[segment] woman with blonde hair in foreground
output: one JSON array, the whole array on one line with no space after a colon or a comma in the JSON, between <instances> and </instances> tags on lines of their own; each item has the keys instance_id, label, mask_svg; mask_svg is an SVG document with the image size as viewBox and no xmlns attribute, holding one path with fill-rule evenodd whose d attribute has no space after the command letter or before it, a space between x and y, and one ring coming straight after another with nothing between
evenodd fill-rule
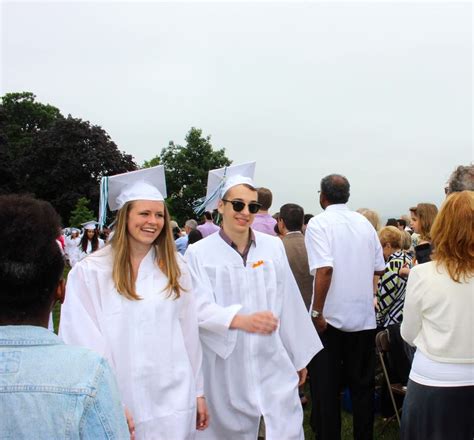
<instances>
[{"instance_id":1,"label":"woman with blonde hair in foreground","mask_svg":"<svg viewBox=\"0 0 474 440\"><path fill-rule=\"evenodd\" d=\"M207 408L204 398L201 368L202 354L198 331L197 313L188 269L175 247L168 213L164 200L165 188L163 167L161 166L107 178L101 188L101 197L107 201L107 186L110 210L118 210L115 234L108 245L79 262L69 274L67 286L68 297L62 309L60 334L66 343L84 346L93 349L107 358L116 375L132 438L159 440L181 440L194 438L196 431L205 429L208 423Z\"/></svg>"},{"instance_id":2,"label":"woman with blonde hair in foreground","mask_svg":"<svg viewBox=\"0 0 474 440\"><path fill-rule=\"evenodd\" d=\"M473 326L474 276L474 191L464 191L450 195L444 203L431 229L431 236L434 249L432 261L412 268L408 282L401 331L402 337L417 348L409 378L408 389L403 408L401 435L402 440L421 439L474 439L474 355Z\"/></svg>"}]
</instances>

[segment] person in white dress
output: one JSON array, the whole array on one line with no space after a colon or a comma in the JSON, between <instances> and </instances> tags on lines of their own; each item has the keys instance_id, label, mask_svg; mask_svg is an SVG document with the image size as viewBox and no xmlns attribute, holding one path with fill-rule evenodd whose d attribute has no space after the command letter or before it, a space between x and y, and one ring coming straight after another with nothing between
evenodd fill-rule
<instances>
[{"instance_id":1,"label":"person in white dress","mask_svg":"<svg viewBox=\"0 0 474 440\"><path fill-rule=\"evenodd\" d=\"M107 358L116 375L131 432L136 439L165 440L193 439L197 429L205 429L208 423L207 406L204 398L201 368L202 352L198 334L197 312L189 272L181 256L176 253L170 226L170 218L164 201L165 187L163 166L159 166L108 178L108 199L111 210L119 209L115 233L110 243L78 263L70 272L67 284L67 299L62 309L60 335L66 343L80 345L93 349Z\"/></svg>"},{"instance_id":2,"label":"person in white dress","mask_svg":"<svg viewBox=\"0 0 474 440\"><path fill-rule=\"evenodd\" d=\"M72 267L78 262L99 249L103 248L105 244L103 240L99 238L97 226L99 224L95 221L89 221L82 224L84 228L84 232L77 247L76 253L73 253Z\"/></svg>"},{"instance_id":3,"label":"person in white dress","mask_svg":"<svg viewBox=\"0 0 474 440\"><path fill-rule=\"evenodd\" d=\"M80 230L76 228L71 228L71 235L65 238L65 255L68 262L72 268L72 261L76 261L76 255L79 250L79 244L81 240L80 235Z\"/></svg>"},{"instance_id":4,"label":"person in white dress","mask_svg":"<svg viewBox=\"0 0 474 440\"><path fill-rule=\"evenodd\" d=\"M197 298L201 341L203 345L205 391L212 419L209 429L198 433L199 439L253 440L257 439L260 417L264 418L267 440L303 440L303 413L297 386L305 381L306 366L322 346L308 313L289 265L283 244L278 238L251 230L250 226L259 207L256 191L251 179L255 163L212 171L209 177L208 196L201 206L211 210L217 205L223 220L222 229L190 246L185 254L192 276Z\"/></svg>"}]
</instances>

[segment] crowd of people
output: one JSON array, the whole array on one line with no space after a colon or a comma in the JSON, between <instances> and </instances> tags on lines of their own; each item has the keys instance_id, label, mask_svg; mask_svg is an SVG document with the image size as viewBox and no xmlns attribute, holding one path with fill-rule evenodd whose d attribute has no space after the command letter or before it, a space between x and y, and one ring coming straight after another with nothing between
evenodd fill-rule
<instances>
[{"instance_id":1,"label":"crowd of people","mask_svg":"<svg viewBox=\"0 0 474 440\"><path fill-rule=\"evenodd\" d=\"M278 440L304 439L303 406L312 399L311 424L315 440L341 439L341 389L348 387L352 402L354 439L374 439L375 333L386 330L400 346L399 362L405 366L407 392L402 411L401 439L474 439L474 165L459 166L450 177L442 207L424 202L406 209L411 215L388 219L384 227L375 209L349 210L350 186L347 177L331 173L320 181L319 202L324 212L314 216L295 203L286 203L272 216L272 190L254 185L255 162L210 170L206 197L196 205L196 218L187 219L183 229L171 218L166 205L166 185L163 166L103 178L102 204L117 214L111 231L94 221L83 223L83 232L69 227L67 237L59 236L60 220L50 203L24 195L0 195L0 437L26 439L78 438L91 439L173 439ZM58 336L51 331L51 312L57 302L62 304ZM72 267L66 281L62 278L65 265ZM310 395L305 395L304 383L308 380Z\"/></svg>"}]
</instances>

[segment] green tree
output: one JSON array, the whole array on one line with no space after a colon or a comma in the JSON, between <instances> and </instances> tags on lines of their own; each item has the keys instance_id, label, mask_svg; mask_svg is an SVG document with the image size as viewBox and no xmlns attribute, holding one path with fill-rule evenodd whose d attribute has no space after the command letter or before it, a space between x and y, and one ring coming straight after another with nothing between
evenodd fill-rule
<instances>
[{"instance_id":1,"label":"green tree","mask_svg":"<svg viewBox=\"0 0 474 440\"><path fill-rule=\"evenodd\" d=\"M91 200L93 210L97 213L99 202L99 191L100 179L105 175L113 175L136 169L132 156L119 151L116 145L102 128L85 121L70 117L56 121L48 130L40 133L35 137L30 149L26 149L25 154L19 162L20 166L24 171L24 180L25 190L34 191L35 195L51 202L61 215L63 219L69 218L70 213L79 197L83 196Z\"/></svg>"},{"instance_id":2,"label":"green tree","mask_svg":"<svg viewBox=\"0 0 474 440\"><path fill-rule=\"evenodd\" d=\"M155 157L150 160L151 161L144 161L144 162L141 168L149 168L160 165L161 162L160 157L161 156L155 156Z\"/></svg>"},{"instance_id":3,"label":"green tree","mask_svg":"<svg viewBox=\"0 0 474 440\"><path fill-rule=\"evenodd\" d=\"M91 201L94 212L98 211L100 178L104 175L111 175L133 170L137 168L132 156L120 151L110 137L101 127L71 116L63 117L57 108L36 102L34 94L27 92L4 95L0 107L0 161L7 163L6 167L0 164L0 174L5 167L16 180L0 178L0 193L10 192L29 193L52 203L63 219L68 219L79 198L84 196Z\"/></svg>"},{"instance_id":4,"label":"green tree","mask_svg":"<svg viewBox=\"0 0 474 440\"><path fill-rule=\"evenodd\" d=\"M168 147L163 149L160 156L160 163L164 165L165 169L168 196L167 205L172 216L181 224L187 219L196 217L193 211L193 203L199 198L205 196L206 190L208 171L214 169L230 165L231 161L225 156L225 149L214 150L210 141L211 137L202 135L202 130L192 127L186 136L186 146L175 145L171 140Z\"/></svg>"},{"instance_id":5,"label":"green tree","mask_svg":"<svg viewBox=\"0 0 474 440\"><path fill-rule=\"evenodd\" d=\"M84 197L80 197L74 209L71 213L71 216L69 222L69 226L73 227L80 228L82 224L88 221L96 219L93 211L89 209L90 200Z\"/></svg>"},{"instance_id":6,"label":"green tree","mask_svg":"<svg viewBox=\"0 0 474 440\"><path fill-rule=\"evenodd\" d=\"M36 97L32 92L21 92L19 93L8 93L3 96L1 105L2 109L2 128L11 147L12 159L16 158L17 155L22 153L22 148L30 145L35 134L50 127L55 121L63 117L59 109L48 104L43 104L35 101Z\"/></svg>"}]
</instances>

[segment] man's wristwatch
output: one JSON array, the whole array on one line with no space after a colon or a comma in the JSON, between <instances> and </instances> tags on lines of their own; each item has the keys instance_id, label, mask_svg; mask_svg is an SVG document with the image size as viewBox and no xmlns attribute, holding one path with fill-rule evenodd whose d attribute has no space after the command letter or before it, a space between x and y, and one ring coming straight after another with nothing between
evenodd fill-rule
<instances>
[{"instance_id":1,"label":"man's wristwatch","mask_svg":"<svg viewBox=\"0 0 474 440\"><path fill-rule=\"evenodd\" d=\"M321 312L313 309L311 312L311 317L314 318L319 318L322 314Z\"/></svg>"}]
</instances>

